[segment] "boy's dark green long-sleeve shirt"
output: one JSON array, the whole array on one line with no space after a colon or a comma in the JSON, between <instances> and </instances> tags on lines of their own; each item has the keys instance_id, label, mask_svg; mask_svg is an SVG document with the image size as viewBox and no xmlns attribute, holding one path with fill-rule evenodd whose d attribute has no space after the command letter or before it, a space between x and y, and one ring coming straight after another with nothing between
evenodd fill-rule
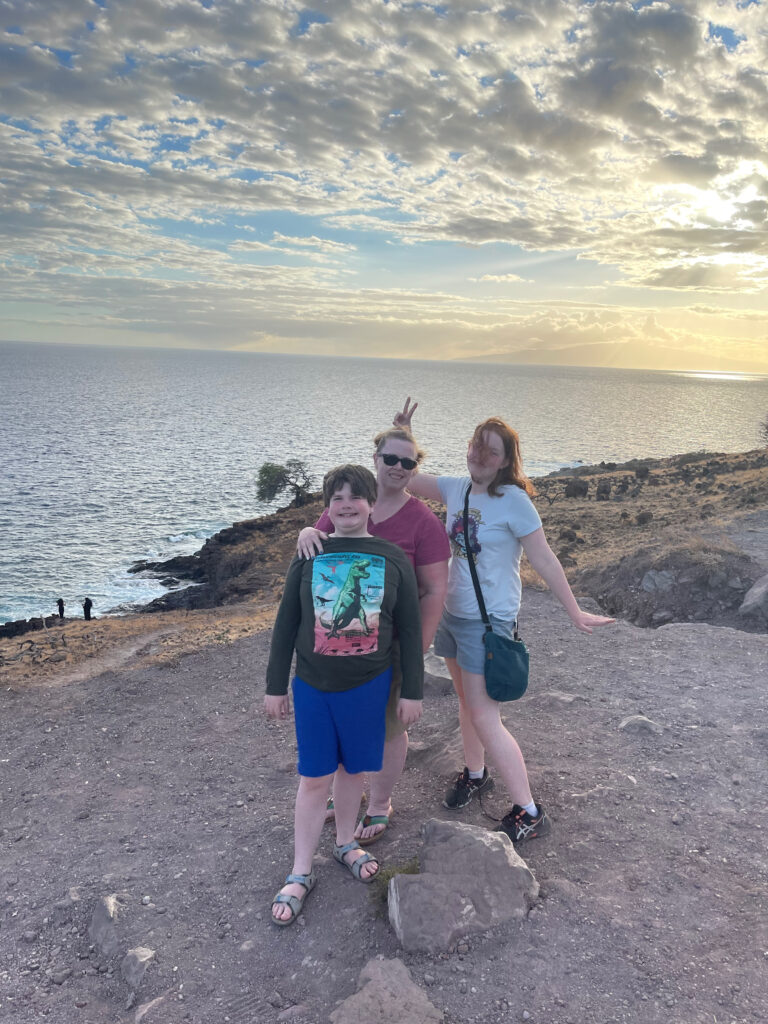
<instances>
[{"instance_id":1,"label":"boy's dark green long-sleeve shirt","mask_svg":"<svg viewBox=\"0 0 768 1024\"><path fill-rule=\"evenodd\" d=\"M324 553L310 560L295 557L288 570L284 592L274 626L267 675L267 695L287 694L293 650L297 653L296 672L307 683L326 692L344 691L369 681L391 666L393 637L399 640L403 679L401 693L406 700L423 698L423 660L418 588L413 567L399 547L378 538L331 538L324 544Z\"/></svg>"}]
</instances>

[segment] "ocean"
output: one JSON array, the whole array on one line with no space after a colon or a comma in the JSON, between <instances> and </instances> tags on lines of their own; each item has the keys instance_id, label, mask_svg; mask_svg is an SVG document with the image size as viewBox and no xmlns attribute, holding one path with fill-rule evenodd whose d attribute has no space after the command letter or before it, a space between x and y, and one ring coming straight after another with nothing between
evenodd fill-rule
<instances>
[{"instance_id":1,"label":"ocean","mask_svg":"<svg viewBox=\"0 0 768 1024\"><path fill-rule=\"evenodd\" d=\"M257 470L264 461L306 460L318 488L324 471L342 461L370 462L372 434L388 424L408 394L420 402L413 429L428 455L425 470L461 474L472 426L490 414L505 417L520 433L526 470L532 477L575 464L666 456L694 450L744 451L758 446L758 426L768 412L768 376L733 375L300 356L38 344L0 343L0 622L55 612L56 598L63 597L68 615L80 615L84 596L92 598L95 615L125 611L165 592L158 582L127 575L135 560L164 558L197 550L206 538L232 522L264 514L286 501L265 505L256 499Z\"/></svg>"}]
</instances>

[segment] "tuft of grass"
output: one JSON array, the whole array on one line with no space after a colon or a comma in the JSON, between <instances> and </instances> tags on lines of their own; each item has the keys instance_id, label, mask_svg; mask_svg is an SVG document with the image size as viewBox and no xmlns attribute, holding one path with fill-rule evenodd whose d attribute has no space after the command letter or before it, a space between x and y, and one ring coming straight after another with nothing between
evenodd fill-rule
<instances>
[{"instance_id":1,"label":"tuft of grass","mask_svg":"<svg viewBox=\"0 0 768 1024\"><path fill-rule=\"evenodd\" d=\"M377 905L377 911L383 916L386 910L389 881L398 874L419 874L419 858L415 856L406 861L388 866L380 869L370 887L370 897Z\"/></svg>"}]
</instances>

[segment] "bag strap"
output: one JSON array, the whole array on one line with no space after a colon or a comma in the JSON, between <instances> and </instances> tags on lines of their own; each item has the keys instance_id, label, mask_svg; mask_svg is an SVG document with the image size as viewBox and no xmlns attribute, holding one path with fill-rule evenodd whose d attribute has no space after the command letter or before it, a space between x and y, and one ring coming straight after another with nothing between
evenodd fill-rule
<instances>
[{"instance_id":1,"label":"bag strap","mask_svg":"<svg viewBox=\"0 0 768 1024\"><path fill-rule=\"evenodd\" d=\"M492 627L486 609L476 570L474 558L469 539L468 520L469 498L472 484L470 480L465 496L463 515L463 528L465 544L465 551L475 592L481 615L482 620L485 625L486 632L492 632Z\"/></svg>"},{"instance_id":2,"label":"bag strap","mask_svg":"<svg viewBox=\"0 0 768 1024\"><path fill-rule=\"evenodd\" d=\"M472 484L471 480L466 490L463 513L463 529L465 544L465 551L478 604L486 632L493 632L484 601L477 574L474 558L469 539L468 521L469 515L469 498ZM515 641L519 640L518 620L514 621L513 634Z\"/></svg>"}]
</instances>

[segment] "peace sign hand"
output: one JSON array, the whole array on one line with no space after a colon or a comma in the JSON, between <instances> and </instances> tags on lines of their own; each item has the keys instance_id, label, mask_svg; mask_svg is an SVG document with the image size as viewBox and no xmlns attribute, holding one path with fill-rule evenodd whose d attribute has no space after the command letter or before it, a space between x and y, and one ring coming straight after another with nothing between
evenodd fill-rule
<instances>
[{"instance_id":1,"label":"peace sign hand","mask_svg":"<svg viewBox=\"0 0 768 1024\"><path fill-rule=\"evenodd\" d=\"M411 432L411 423L412 417L418 407L418 402L411 403L411 399L409 395L405 402L402 412L396 413L393 422L393 426L404 428Z\"/></svg>"}]
</instances>

